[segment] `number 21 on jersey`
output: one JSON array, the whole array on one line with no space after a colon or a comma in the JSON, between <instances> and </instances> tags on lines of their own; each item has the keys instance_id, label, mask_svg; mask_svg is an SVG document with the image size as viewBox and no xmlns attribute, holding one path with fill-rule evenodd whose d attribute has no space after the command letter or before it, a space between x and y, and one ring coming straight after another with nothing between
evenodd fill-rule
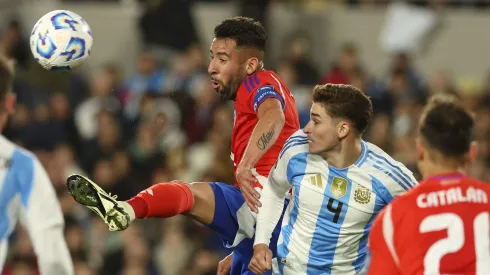
<instances>
[{"instance_id":1,"label":"number 21 on jersey","mask_svg":"<svg viewBox=\"0 0 490 275\"><path fill-rule=\"evenodd\" d=\"M447 254L456 252L463 248L466 242L465 238L464 225L462 218L458 215L454 213L442 213L428 216L422 220L419 229L420 233L425 233L443 230L447 230L447 238L439 240L430 246L424 258L424 274L440 274L440 260ZM490 235L489 237L490 223L489 221L490 217L489 212L481 212L473 220L472 228L474 237L476 261L476 275L485 275L490 274Z\"/></svg>"}]
</instances>

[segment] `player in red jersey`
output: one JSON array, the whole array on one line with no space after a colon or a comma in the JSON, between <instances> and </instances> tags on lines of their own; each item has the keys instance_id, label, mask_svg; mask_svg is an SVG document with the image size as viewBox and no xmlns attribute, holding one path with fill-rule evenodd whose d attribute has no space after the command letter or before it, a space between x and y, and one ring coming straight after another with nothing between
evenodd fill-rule
<instances>
[{"instance_id":1,"label":"player in red jersey","mask_svg":"<svg viewBox=\"0 0 490 275\"><path fill-rule=\"evenodd\" d=\"M253 253L252 243L255 230L255 218L252 211L256 212L259 205L259 192L278 156L286 139L299 129L299 121L294 99L286 85L272 72L264 69L263 64L264 51L267 38L265 30L260 23L249 18L235 17L223 21L214 30L215 37L210 48L211 59L208 70L213 88L222 100L235 100L235 109L231 156L235 165L236 186L215 182L199 182L190 184L179 182L162 183L154 185L127 201L118 201L89 179L79 175L68 177L66 185L75 200L97 213L108 225L110 230L125 230L133 220L153 217L163 218L184 214L206 225L219 234L226 246L233 248L233 256L225 259L220 265L218 274L254 274L247 269ZM277 240L271 243L271 250L275 252L280 228L277 226L274 236Z\"/></svg>"},{"instance_id":2,"label":"player in red jersey","mask_svg":"<svg viewBox=\"0 0 490 275\"><path fill-rule=\"evenodd\" d=\"M463 172L464 168L475 156L476 148L472 140L474 122L470 113L452 99L438 96L431 99L422 116L417 147L419 159L419 168L424 178L421 184L395 200L376 218L370 234L369 245L372 255L369 272L370 275L411 274L444 274L483 275L490 274L490 185L468 178Z\"/></svg>"}]
</instances>

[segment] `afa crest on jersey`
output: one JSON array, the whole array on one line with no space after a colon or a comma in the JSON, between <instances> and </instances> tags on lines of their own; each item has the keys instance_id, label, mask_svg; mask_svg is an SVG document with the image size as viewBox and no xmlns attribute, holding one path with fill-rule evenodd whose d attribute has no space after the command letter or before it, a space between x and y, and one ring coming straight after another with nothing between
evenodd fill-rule
<instances>
[{"instance_id":1,"label":"afa crest on jersey","mask_svg":"<svg viewBox=\"0 0 490 275\"><path fill-rule=\"evenodd\" d=\"M354 193L354 200L358 203L362 204L366 204L370 202L371 195L371 191L367 188L364 187L360 185L357 185L357 186Z\"/></svg>"}]
</instances>

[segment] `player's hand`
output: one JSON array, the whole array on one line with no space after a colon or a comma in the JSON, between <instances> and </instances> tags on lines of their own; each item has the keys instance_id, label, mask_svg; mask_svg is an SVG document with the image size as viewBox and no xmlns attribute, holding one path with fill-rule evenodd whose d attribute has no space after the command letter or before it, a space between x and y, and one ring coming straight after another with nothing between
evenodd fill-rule
<instances>
[{"instance_id":1,"label":"player's hand","mask_svg":"<svg viewBox=\"0 0 490 275\"><path fill-rule=\"evenodd\" d=\"M257 182L257 179L252 173L251 167L246 166L242 163L240 163L237 168L235 175L240 187L242 193L248 206L253 212L258 213L258 209L261 205L260 200L259 202L260 195L254 188L254 183Z\"/></svg>"},{"instance_id":2,"label":"player's hand","mask_svg":"<svg viewBox=\"0 0 490 275\"><path fill-rule=\"evenodd\" d=\"M259 275L264 273L272 269L272 252L267 245L263 244L259 244L255 246L254 247L254 252L253 256L249 265L249 270Z\"/></svg>"},{"instance_id":3,"label":"player's hand","mask_svg":"<svg viewBox=\"0 0 490 275\"><path fill-rule=\"evenodd\" d=\"M217 270L217 275L229 275L231 270L232 260L233 254L231 254L229 255L219 262Z\"/></svg>"}]
</instances>

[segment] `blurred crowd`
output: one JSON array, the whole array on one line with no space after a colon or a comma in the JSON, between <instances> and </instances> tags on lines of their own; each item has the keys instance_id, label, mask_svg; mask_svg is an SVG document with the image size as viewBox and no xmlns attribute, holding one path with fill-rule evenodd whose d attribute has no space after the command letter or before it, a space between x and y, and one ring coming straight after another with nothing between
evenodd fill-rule
<instances>
[{"instance_id":1,"label":"blurred crowd","mask_svg":"<svg viewBox=\"0 0 490 275\"><path fill-rule=\"evenodd\" d=\"M32 60L26 40L18 23L13 21L3 29L0 38L0 51L18 61L14 92L17 96L17 106L3 134L16 143L34 152L46 169L58 194L66 222L65 234L76 268L76 274L84 275L97 274L145 274L186 275L215 274L218 261L229 253L215 234L192 220L180 216L164 220L151 219L139 221L122 233L109 232L105 224L84 208L78 205L67 192L64 185L66 177L74 173L87 175L104 188L124 201L152 184L176 179L183 181L218 181L234 184L233 167L230 158L230 137L233 124L233 102L221 102L210 87L207 72L206 45L200 45L191 19L181 24L188 24L186 35L169 42L169 36L153 31L152 24L166 24L157 13L148 12L143 14L140 26L146 44L160 47L163 51L143 50L132 72L122 72L116 65L108 64L98 69L93 78L80 73L55 73L44 70ZM293 38L283 50L283 58L265 67L276 70L295 96L302 127L308 122L312 86L321 83L347 83L359 87L373 99L375 117L363 138L377 145L410 168L418 176L414 146L414 139L419 115L427 97L435 93L454 93L475 112L477 124L475 138L479 143L479 155L468 173L477 178L490 181L490 76L480 82L469 81L457 81L451 76L450 69L423 76L414 65L409 54L399 53L392 56L390 70L382 72L365 71L360 61L362 52L353 44L346 42L326 71L320 71L307 54L308 41ZM5 274L35 274L35 259L28 237L20 226L12 237L10 254Z\"/></svg>"},{"instance_id":2,"label":"blurred crowd","mask_svg":"<svg viewBox=\"0 0 490 275\"><path fill-rule=\"evenodd\" d=\"M261 1L253 0L185 0L189 2L196 2L219 3L227 2L258 3L281 2L286 3L288 2L303 5L307 5L312 4L316 6L320 2L326 5L338 4L343 5L347 5L355 7L362 6L383 6L399 0L259 0ZM405 0L407 2L421 6L442 7L474 8L490 7L490 2L486 0ZM150 0L60 0L63 2L126 2L151 3L156 1Z\"/></svg>"}]
</instances>

